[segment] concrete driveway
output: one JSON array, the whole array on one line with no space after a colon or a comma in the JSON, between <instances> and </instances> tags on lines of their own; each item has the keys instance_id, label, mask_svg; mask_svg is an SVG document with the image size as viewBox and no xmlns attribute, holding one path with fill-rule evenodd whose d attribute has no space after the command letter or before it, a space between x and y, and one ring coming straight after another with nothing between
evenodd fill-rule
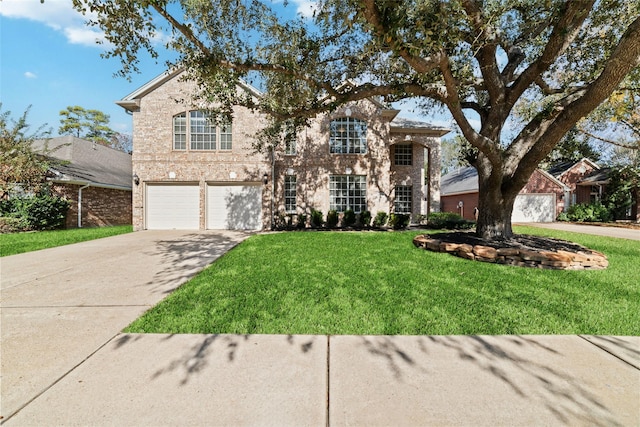
<instances>
[{"instance_id":1,"label":"concrete driveway","mask_svg":"<svg viewBox=\"0 0 640 427\"><path fill-rule=\"evenodd\" d=\"M40 395L111 340L126 326L198 272L246 238L249 234L238 232L144 231L76 244L0 258L1 286L0 308L1 324L1 391L0 416L5 420Z\"/></svg>"},{"instance_id":2,"label":"concrete driveway","mask_svg":"<svg viewBox=\"0 0 640 427\"><path fill-rule=\"evenodd\" d=\"M550 229L602 236L607 237L612 237L635 240L640 240L640 229L634 229L618 227L594 225L569 223L563 222L554 222L552 223L528 223L514 224L517 225L524 225Z\"/></svg>"}]
</instances>

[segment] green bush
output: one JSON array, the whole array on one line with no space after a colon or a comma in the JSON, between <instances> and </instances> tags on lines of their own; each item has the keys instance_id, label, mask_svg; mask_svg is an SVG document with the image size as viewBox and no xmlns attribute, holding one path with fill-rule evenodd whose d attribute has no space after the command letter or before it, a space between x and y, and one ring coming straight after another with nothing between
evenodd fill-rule
<instances>
[{"instance_id":1,"label":"green bush","mask_svg":"<svg viewBox=\"0 0 640 427\"><path fill-rule=\"evenodd\" d=\"M312 209L311 212L311 226L317 228L322 227L323 223L323 215L322 211L317 211L319 210Z\"/></svg>"},{"instance_id":2,"label":"green bush","mask_svg":"<svg viewBox=\"0 0 640 427\"><path fill-rule=\"evenodd\" d=\"M61 198L44 194L31 196L14 198L8 203L2 203L3 215L16 220L14 223L19 230L48 230L62 227L65 222L67 212L69 208L69 202Z\"/></svg>"},{"instance_id":3,"label":"green bush","mask_svg":"<svg viewBox=\"0 0 640 427\"><path fill-rule=\"evenodd\" d=\"M580 222L607 222L612 220L612 214L606 207L599 203L593 203L591 204L577 204L572 206L567 210L566 215L569 221Z\"/></svg>"},{"instance_id":4,"label":"green bush","mask_svg":"<svg viewBox=\"0 0 640 427\"><path fill-rule=\"evenodd\" d=\"M356 215L354 211L350 209L348 209L344 211L342 221L342 226L345 227L352 227L356 222Z\"/></svg>"},{"instance_id":5,"label":"green bush","mask_svg":"<svg viewBox=\"0 0 640 427\"><path fill-rule=\"evenodd\" d=\"M378 228L382 227L386 225L388 219L388 215L386 212L382 211L378 211L374 220L373 225L373 226Z\"/></svg>"},{"instance_id":6,"label":"green bush","mask_svg":"<svg viewBox=\"0 0 640 427\"><path fill-rule=\"evenodd\" d=\"M403 229L407 228L410 222L410 215L404 214L400 214L392 213L389 217L389 225L395 230Z\"/></svg>"},{"instance_id":7,"label":"green bush","mask_svg":"<svg viewBox=\"0 0 640 427\"><path fill-rule=\"evenodd\" d=\"M306 226L307 219L307 215L305 214L298 214L297 219L296 227L299 229L304 229Z\"/></svg>"},{"instance_id":8,"label":"green bush","mask_svg":"<svg viewBox=\"0 0 640 427\"><path fill-rule=\"evenodd\" d=\"M426 226L431 229L468 229L474 227L474 222L466 220L459 215L459 214L447 212L434 212L428 215Z\"/></svg>"},{"instance_id":9,"label":"green bush","mask_svg":"<svg viewBox=\"0 0 640 427\"><path fill-rule=\"evenodd\" d=\"M337 211L333 210L330 210L327 215L327 220L326 224L328 228L336 228L338 224L339 217Z\"/></svg>"},{"instance_id":10,"label":"green bush","mask_svg":"<svg viewBox=\"0 0 640 427\"><path fill-rule=\"evenodd\" d=\"M356 225L367 228L370 227L371 221L372 216L370 211L363 211L363 212L359 214L357 219L357 223Z\"/></svg>"}]
</instances>

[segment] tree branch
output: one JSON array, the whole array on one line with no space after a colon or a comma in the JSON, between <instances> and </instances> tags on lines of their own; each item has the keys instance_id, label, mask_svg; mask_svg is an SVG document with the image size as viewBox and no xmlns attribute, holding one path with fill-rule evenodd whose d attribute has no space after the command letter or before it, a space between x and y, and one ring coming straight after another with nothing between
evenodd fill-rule
<instances>
[{"instance_id":1,"label":"tree branch","mask_svg":"<svg viewBox=\"0 0 640 427\"><path fill-rule=\"evenodd\" d=\"M588 12L593 6L595 0L569 0L565 5L565 9L557 21L556 21L549 39L541 56L528 66L518 77L507 91L507 102L509 111L522 95L538 77L548 70L551 65L568 47L577 35L583 22L588 17Z\"/></svg>"}]
</instances>

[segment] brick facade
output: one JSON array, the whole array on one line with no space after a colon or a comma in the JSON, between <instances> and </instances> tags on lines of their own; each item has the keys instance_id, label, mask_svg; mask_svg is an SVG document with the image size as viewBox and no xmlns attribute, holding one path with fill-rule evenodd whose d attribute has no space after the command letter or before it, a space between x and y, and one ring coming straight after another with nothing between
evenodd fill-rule
<instances>
[{"instance_id":1,"label":"brick facade","mask_svg":"<svg viewBox=\"0 0 640 427\"><path fill-rule=\"evenodd\" d=\"M96 187L88 187L82 189L81 224L81 228L121 225L128 225L132 223L132 210L131 191ZM78 228L78 199L79 191L82 186L70 184L54 184L52 187L52 193L69 201L70 205L65 222L65 228Z\"/></svg>"},{"instance_id":2,"label":"brick facade","mask_svg":"<svg viewBox=\"0 0 640 427\"><path fill-rule=\"evenodd\" d=\"M311 209L321 210L325 215L329 209L329 180L331 175L366 175L367 209L373 213L392 210L395 185L411 185L413 190L412 212L416 214L439 209L440 152L440 131L429 134L426 129L403 132L390 126L398 111L385 108L377 102L367 100L354 103L329 115L319 116L297 136L296 155L285 155L282 149L277 151L272 163L271 155L255 152L253 136L264 123L263 117L242 107L234 108L232 128L232 149L228 151L216 150L205 151L175 150L173 146L173 117L202 107L187 101L181 102L176 100L190 100L196 91L195 84L181 79L179 73L167 77L148 91L135 96L135 107L123 100L121 105L133 112L133 171L140 177L140 184L133 187L133 224L135 230L145 229L145 189L147 184L178 183L197 183L200 188L200 229L206 228L206 193L208 184L249 183L262 185L262 208L263 228L269 228L273 217L284 211L284 181L287 174L296 176L296 206L298 213L310 213ZM365 154L331 154L329 150L329 132L331 119L350 116L367 122L367 150ZM413 144L413 162L411 167L393 167L392 145L400 141ZM425 158L428 158L428 169L429 180L425 180ZM262 183L264 174L269 178L266 185Z\"/></svg>"},{"instance_id":3,"label":"brick facade","mask_svg":"<svg viewBox=\"0 0 640 427\"><path fill-rule=\"evenodd\" d=\"M555 217L565 210L565 189L559 185L554 179L547 174L543 173L541 170L537 169L532 175L526 185L520 192L520 194L534 193L551 194L555 194L556 208Z\"/></svg>"}]
</instances>

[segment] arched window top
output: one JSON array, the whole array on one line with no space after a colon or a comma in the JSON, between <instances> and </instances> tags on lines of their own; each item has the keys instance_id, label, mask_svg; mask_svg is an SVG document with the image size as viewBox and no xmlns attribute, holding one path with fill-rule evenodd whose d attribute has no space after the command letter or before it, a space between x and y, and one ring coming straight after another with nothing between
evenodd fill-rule
<instances>
[{"instance_id":1,"label":"arched window top","mask_svg":"<svg viewBox=\"0 0 640 427\"><path fill-rule=\"evenodd\" d=\"M367 125L365 121L350 117L339 117L331 121L330 126L330 153L339 154L362 154L367 152L367 145L366 141Z\"/></svg>"}]
</instances>

